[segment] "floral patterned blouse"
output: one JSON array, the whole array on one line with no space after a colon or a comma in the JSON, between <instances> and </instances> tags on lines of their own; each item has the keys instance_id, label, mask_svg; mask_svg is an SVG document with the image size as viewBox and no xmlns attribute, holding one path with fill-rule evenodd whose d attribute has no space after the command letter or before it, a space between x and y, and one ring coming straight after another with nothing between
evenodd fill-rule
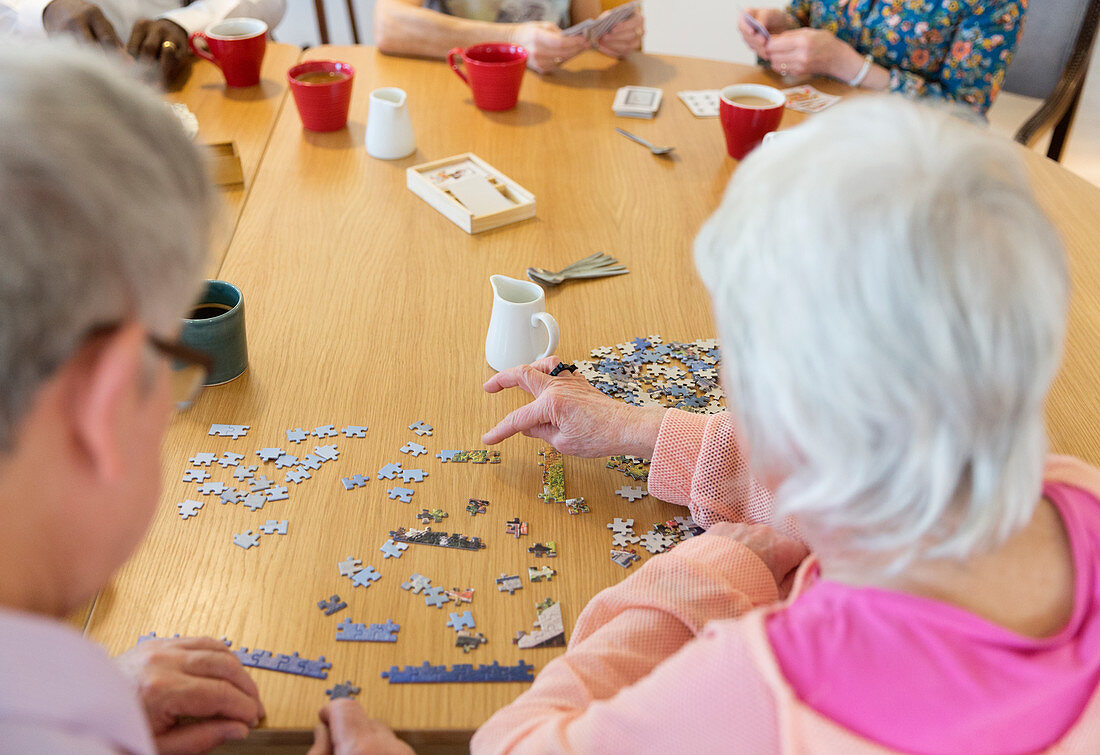
<instances>
[{"instance_id":1,"label":"floral patterned blouse","mask_svg":"<svg viewBox=\"0 0 1100 755\"><path fill-rule=\"evenodd\" d=\"M929 96L965 103L984 115L997 96L1007 67L1014 54L1027 6L1027 0L792 0L788 11L801 25L828 31L863 54L871 54L876 62L890 71L890 90L912 97Z\"/></svg>"}]
</instances>

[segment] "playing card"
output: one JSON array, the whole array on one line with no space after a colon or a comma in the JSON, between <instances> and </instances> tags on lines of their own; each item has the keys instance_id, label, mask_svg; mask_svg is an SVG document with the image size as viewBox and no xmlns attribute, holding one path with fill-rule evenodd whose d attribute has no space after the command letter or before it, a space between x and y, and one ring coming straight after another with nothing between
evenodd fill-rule
<instances>
[{"instance_id":1,"label":"playing card","mask_svg":"<svg viewBox=\"0 0 1100 755\"><path fill-rule=\"evenodd\" d=\"M511 209L514 205L496 189L486 176L471 175L455 181L450 184L448 189L452 195L476 216L481 215L486 215L503 210Z\"/></svg>"},{"instance_id":2,"label":"playing card","mask_svg":"<svg viewBox=\"0 0 1100 755\"><path fill-rule=\"evenodd\" d=\"M632 0L632 1L616 7L594 19L588 19L563 30L563 36L583 36L593 45L605 34L619 24L628 19L636 13L640 4L640 0Z\"/></svg>"},{"instance_id":3,"label":"playing card","mask_svg":"<svg viewBox=\"0 0 1100 755\"><path fill-rule=\"evenodd\" d=\"M652 118L659 109L662 98L662 90L657 88L634 86L626 86L618 89L613 104L613 111L620 116L642 118Z\"/></svg>"},{"instance_id":4,"label":"playing card","mask_svg":"<svg viewBox=\"0 0 1100 755\"><path fill-rule=\"evenodd\" d=\"M744 11L742 15L746 22L754 31L762 36L766 42L770 40L770 32L756 19Z\"/></svg>"},{"instance_id":5,"label":"playing card","mask_svg":"<svg viewBox=\"0 0 1100 755\"><path fill-rule=\"evenodd\" d=\"M719 90L686 90L677 93L680 99L696 117L718 117L720 96Z\"/></svg>"},{"instance_id":6,"label":"playing card","mask_svg":"<svg viewBox=\"0 0 1100 755\"><path fill-rule=\"evenodd\" d=\"M592 19L587 19L562 31L562 36L586 36L589 29L593 26L594 22Z\"/></svg>"},{"instance_id":7,"label":"playing card","mask_svg":"<svg viewBox=\"0 0 1100 755\"><path fill-rule=\"evenodd\" d=\"M827 94L820 91L809 85L803 85L790 88L782 91L787 98L786 107L793 110L806 113L815 113L827 109L843 98L839 96Z\"/></svg>"}]
</instances>

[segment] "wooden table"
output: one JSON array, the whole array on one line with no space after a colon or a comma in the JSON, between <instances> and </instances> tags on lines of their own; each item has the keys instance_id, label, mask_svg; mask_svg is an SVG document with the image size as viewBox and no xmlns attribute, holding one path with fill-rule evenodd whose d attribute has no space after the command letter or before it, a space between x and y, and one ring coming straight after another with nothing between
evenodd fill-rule
<instances>
[{"instance_id":1,"label":"wooden table","mask_svg":"<svg viewBox=\"0 0 1100 755\"><path fill-rule=\"evenodd\" d=\"M294 45L269 42L265 53L259 86L239 89L227 89L221 70L201 58L194 62L182 86L166 95L166 100L187 105L199 123L198 143L206 144L235 141L240 156L244 175L244 185L224 186L220 192L224 200L224 211L216 231L208 268L211 275L216 275L252 187L276 120L287 94L286 71L297 62L302 50Z\"/></svg>"},{"instance_id":2,"label":"wooden table","mask_svg":"<svg viewBox=\"0 0 1100 755\"><path fill-rule=\"evenodd\" d=\"M689 255L694 234L718 201L732 170L716 119L694 119L674 92L771 78L754 68L680 58L643 56L619 63L588 53L551 78L527 75L517 110L492 115L475 109L465 88L442 63L384 57L369 48L319 48L304 56L350 61L358 70L349 128L333 134L303 133L293 105L284 106L220 275L242 287L246 298L251 368L240 380L209 391L174 423L166 440L163 500L146 543L98 600L89 634L117 653L145 632L224 635L245 646L329 659L334 665L326 682L256 670L272 730L252 739L303 741L331 683L354 680L369 711L415 742L463 741L489 714L527 688L521 684L388 686L378 675L392 665L526 660L541 669L560 649L518 650L510 641L517 630L532 628L535 602L549 596L562 602L568 632L591 595L626 575L608 560L610 518L631 516L641 528L685 512L649 498L631 505L611 493L626 480L596 460L567 460L568 494L584 496L594 512L573 517L540 501L539 443L522 437L504 443L501 465L443 465L431 455L415 460L397 451L407 440L423 441L431 450L479 448L479 435L524 399L518 392L488 397L479 388L491 372L482 359L492 272L521 277L528 264L554 269L594 251L609 251L632 269L630 275L549 290L546 305L561 325L561 353L567 360L586 358L590 349L653 333L680 341L715 335L709 305ZM1088 397L1097 383L1088 358L1096 336L1100 272L1089 256L1091 239L1100 238L1100 192L1036 157L1040 197L1065 227L1077 281L1070 340L1073 356L1052 402L1057 446L1100 462ZM292 490L290 499L254 513L209 499L197 518L181 522L174 505L195 493L179 479L195 451L239 451L255 462L254 449L287 445L285 429L329 424L370 426L366 439L335 438L341 457ZM471 150L537 195L537 219L470 237L404 188L407 166ZM374 161L362 148L369 90L388 85L407 89L419 149L411 158L393 162ZM414 571L429 576L435 585L476 588L471 611L490 643L466 656L456 649L446 614L399 588ZM481 536L489 547L478 553L411 545L402 558L383 560L378 548L396 526L416 526L415 513L427 506L451 514L437 529ZM429 471L409 505L388 499L385 479L346 493L338 478L356 473L370 475L394 460ZM661 86L668 99L653 122L617 120L609 109L616 87L629 83ZM540 564L525 549L546 539L558 542L557 577L508 595L494 588L494 578ZM395 621L402 626L397 644L335 643L335 624L345 616L359 622ZM263 536L259 547L245 551L230 544L231 537L271 517L290 519L288 536ZM337 562L351 555L376 568L383 577L367 590L338 575ZM674 159L656 159L612 130L622 124L656 143L677 145ZM238 441L205 437L213 422L250 424L249 436ZM314 604L336 592L349 602L346 612L325 618ZM504 522L515 515L530 522L530 536L516 540L504 534ZM469 497L491 500L489 514L471 520L463 509ZM434 436L420 439L405 428L417 419L435 425ZM787 111L784 127L804 117ZM233 481L215 466L214 479Z\"/></svg>"}]
</instances>

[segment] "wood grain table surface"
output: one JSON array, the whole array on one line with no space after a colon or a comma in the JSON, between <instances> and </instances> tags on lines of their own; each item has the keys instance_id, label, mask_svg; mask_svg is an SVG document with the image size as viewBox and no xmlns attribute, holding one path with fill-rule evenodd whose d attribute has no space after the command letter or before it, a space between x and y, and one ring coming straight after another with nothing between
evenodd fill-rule
<instances>
[{"instance_id":1,"label":"wood grain table surface","mask_svg":"<svg viewBox=\"0 0 1100 755\"><path fill-rule=\"evenodd\" d=\"M289 94L285 71L297 62L302 50L298 46L268 41L258 86L236 89L227 88L221 70L208 61L196 59L180 86L164 95L168 101L186 104L194 114L199 124L198 144L235 141L240 156L244 178L243 185L226 186L219 189L224 201L224 212L215 231L208 271L216 274L253 185L255 177L284 99Z\"/></svg>"},{"instance_id":2,"label":"wood grain table surface","mask_svg":"<svg viewBox=\"0 0 1100 755\"><path fill-rule=\"evenodd\" d=\"M502 443L500 465L443 464L433 455L442 449L478 449L480 434L525 399L517 392L488 397L479 386L492 374L482 353L491 304L489 274L520 276L529 264L554 269L598 250L614 255L631 269L630 275L551 288L545 302L561 326L560 354L567 360L587 358L590 349L650 334L683 341L715 336L706 294L692 266L692 237L715 206L736 164L725 155L718 119L696 119L674 93L751 81L779 83L757 68L699 60L641 55L621 62L586 53L553 77L526 76L517 109L497 114L477 111L466 88L443 63L382 56L370 47L310 49L302 57L346 60L358 70L348 129L329 134L304 133L289 97L279 116L219 276L244 289L251 367L239 380L207 391L173 423L164 446L164 492L149 538L98 599L88 633L117 654L145 633L226 636L236 644L332 661L328 681L255 670L269 716L251 743L305 742L329 686L351 679L368 711L420 745L462 741L494 711L528 687L524 684L389 685L379 675L391 666L525 661L540 669L562 649L519 650L511 641L517 630L531 630L537 601L550 596L562 603L568 635L582 607L596 592L626 576L608 557L611 518L634 517L637 530L687 512L649 497L631 504L612 493L627 479L597 459L566 459L567 493L585 497L593 513L576 516L540 501L539 442L521 437ZM1100 235L1100 192L1044 158L1029 158L1043 203L1061 225L1072 259L1075 288L1067 361L1050 404L1055 447L1100 463L1094 403L1100 274L1094 248ZM365 439L334 437L341 456L257 513L210 498L196 518L181 521L175 503L196 495L180 478L194 452L240 452L254 465L256 449L276 445L300 456L319 441L288 445L284 431L329 424L369 426ZM405 188L406 167L470 151L537 195L537 218L470 237ZM389 162L371 159L362 147L370 90L393 85L407 90L419 150L407 159ZM479 553L412 545L400 559L384 559L378 549L392 529L419 525L414 515L424 507L445 509L450 516L434 528L483 537L488 547ZM662 87L666 100L653 122L615 118L610 109L616 88L629 83ZM415 571L438 586L475 588L472 605L437 610L399 587ZM345 617L358 622L396 621L401 627L396 644L334 642L335 624ZM376 471L390 461L429 472L409 504L389 499ZM446 624L449 611L469 608L489 643L464 656ZM246 552L230 539L270 518L289 519L289 535L267 536ZM349 555L376 568L382 577L369 588L355 587L336 568ZM613 132L616 125L677 150L673 159L660 159ZM252 430L241 440L206 437L212 422L249 424ZM314 604L337 592L350 608L326 618ZM525 568L546 563L559 572L551 582L528 583ZM499 574L522 574L523 588L512 595L494 589ZM560 555L552 560L532 558L528 546L554 539ZM514 515L530 522L530 535L516 540L503 531ZM471 519L464 510L469 497L490 500L488 514ZM410 439L427 445L430 454L414 460L398 451ZM338 479L358 473L372 477L366 486L347 493ZM406 428L418 419L435 426L432 437L419 438ZM213 479L233 483L228 472L214 466ZM814 82L820 89L843 93L841 84ZM805 118L788 110L784 128Z\"/></svg>"}]
</instances>

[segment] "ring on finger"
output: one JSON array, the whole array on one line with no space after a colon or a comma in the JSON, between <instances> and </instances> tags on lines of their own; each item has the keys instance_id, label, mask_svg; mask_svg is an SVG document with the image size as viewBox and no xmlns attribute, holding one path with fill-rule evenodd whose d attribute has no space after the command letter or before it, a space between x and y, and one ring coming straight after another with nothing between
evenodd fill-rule
<instances>
[{"instance_id":1,"label":"ring on finger","mask_svg":"<svg viewBox=\"0 0 1100 755\"><path fill-rule=\"evenodd\" d=\"M162 49L174 51L178 50L178 45L174 42L170 40L164 40L161 44Z\"/></svg>"},{"instance_id":2,"label":"ring on finger","mask_svg":"<svg viewBox=\"0 0 1100 755\"><path fill-rule=\"evenodd\" d=\"M788 66L785 64L781 64L780 67L780 72L783 76L787 74Z\"/></svg>"},{"instance_id":3,"label":"ring on finger","mask_svg":"<svg viewBox=\"0 0 1100 755\"><path fill-rule=\"evenodd\" d=\"M555 65L559 65L563 63L565 58L561 57L554 57L553 61Z\"/></svg>"}]
</instances>

